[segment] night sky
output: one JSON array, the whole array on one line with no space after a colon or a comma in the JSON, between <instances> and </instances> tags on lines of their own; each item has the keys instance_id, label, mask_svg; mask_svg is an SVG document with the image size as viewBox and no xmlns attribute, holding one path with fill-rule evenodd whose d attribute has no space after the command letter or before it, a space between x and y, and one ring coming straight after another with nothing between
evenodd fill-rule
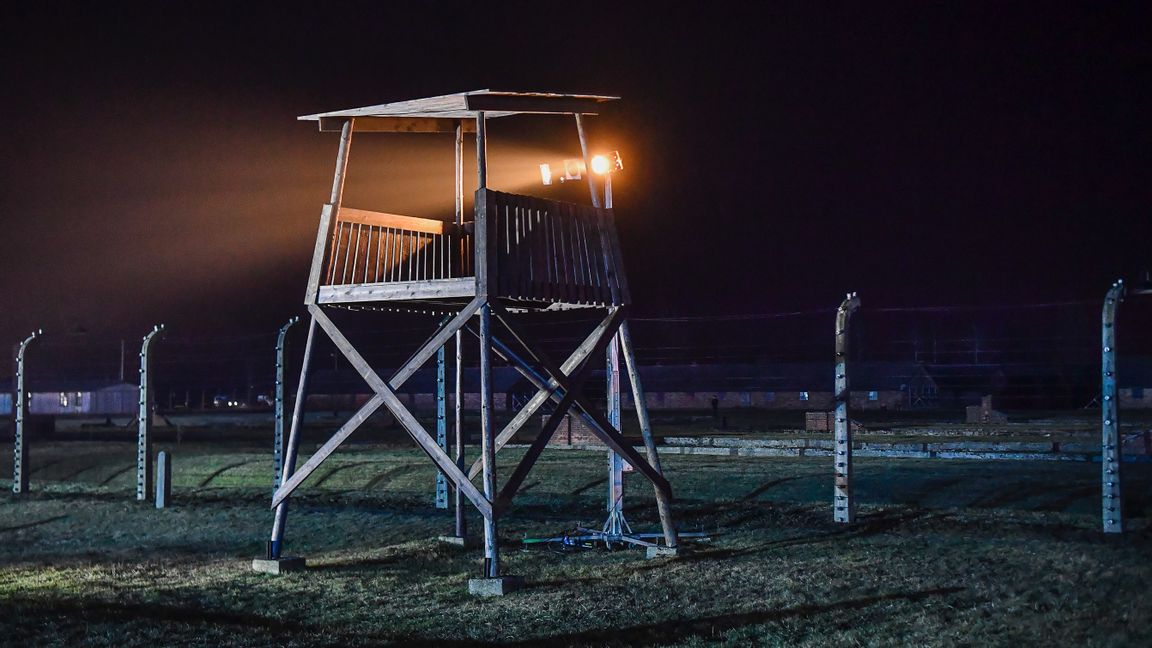
<instances>
[{"instance_id":1,"label":"night sky","mask_svg":"<svg viewBox=\"0 0 1152 648\"><path fill-rule=\"evenodd\" d=\"M647 316L764 313L834 307L846 290L858 290L874 306L981 305L1100 299L1113 278L1133 278L1152 262L1150 147L1152 143L1152 22L1145 8L1106 4L907 3L706 3L693 8L623 8L613 3L313 3L309 5L228 3L45 3L0 8L0 81L4 87L0 215L3 220L0 339L15 341L35 327L137 337L161 320L184 334L206 336L271 331L300 307L318 215L330 185L336 138L294 118L309 113L483 88L622 95L618 109L593 124L597 144L621 150L627 168L617 179L616 201L638 314ZM363 135L354 140L348 205L418 215L451 213L451 138ZM570 119L554 119L560 139L531 141L510 121L493 127L494 187L514 190L545 153L560 158L577 154Z\"/></svg>"}]
</instances>

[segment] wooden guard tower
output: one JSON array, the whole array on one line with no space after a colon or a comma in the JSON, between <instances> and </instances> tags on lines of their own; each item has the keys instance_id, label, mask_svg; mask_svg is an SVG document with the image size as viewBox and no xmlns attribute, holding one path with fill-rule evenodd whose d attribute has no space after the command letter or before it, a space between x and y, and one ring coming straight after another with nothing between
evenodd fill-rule
<instances>
[{"instance_id":1,"label":"wooden guard tower","mask_svg":"<svg viewBox=\"0 0 1152 648\"><path fill-rule=\"evenodd\" d=\"M612 210L605 208L589 173L591 207L493 191L487 187L486 120L525 114L573 115L586 165L590 161L583 116L595 114L616 97L483 90L304 116L298 119L318 122L321 131L341 133L330 200L322 209L305 299L311 319L281 480L271 505L276 510L267 559L280 561L289 495L379 407L386 407L457 490L457 535L463 535L461 496L471 502L484 518L485 579L501 578L496 525L565 415L573 408L599 438L653 484L667 552L677 547L677 537L671 514L672 492L660 469L625 316L631 302ZM456 211L453 223L346 207L341 200L353 133L420 133L456 135ZM373 397L297 470L296 463L307 376L317 327L324 331L373 390ZM335 307L443 311L451 314L392 376L381 377L325 312ZM454 338L457 347L456 456L451 458L397 397L395 391ZM647 455L639 454L582 392L594 358L601 358L613 339L619 339L626 360ZM568 358L556 365L518 326L515 313L573 308L599 309L602 319ZM469 468L463 464L459 368L463 333L476 336L479 341L481 458ZM499 432L493 425L492 355L515 367L538 392ZM536 440L499 488L495 454L550 401L554 405ZM472 215L463 214L463 144L465 134L475 134L478 182ZM480 486L471 481L481 474Z\"/></svg>"}]
</instances>

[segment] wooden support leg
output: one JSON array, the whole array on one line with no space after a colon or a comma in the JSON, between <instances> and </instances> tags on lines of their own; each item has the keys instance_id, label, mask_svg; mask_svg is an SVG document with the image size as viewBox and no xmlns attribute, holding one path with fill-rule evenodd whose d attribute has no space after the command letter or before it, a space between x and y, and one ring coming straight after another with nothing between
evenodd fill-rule
<instances>
[{"instance_id":1,"label":"wooden support leg","mask_svg":"<svg viewBox=\"0 0 1152 648\"><path fill-rule=\"evenodd\" d=\"M495 439L492 419L493 411L493 402L491 368L491 306L486 302L479 311L480 326L479 353L481 393L481 427L484 495L490 502L495 498L496 488ZM485 518L484 534L485 554L485 578L497 578L500 574L497 528L497 512L493 509Z\"/></svg>"},{"instance_id":2,"label":"wooden support leg","mask_svg":"<svg viewBox=\"0 0 1152 648\"><path fill-rule=\"evenodd\" d=\"M604 531L612 535L619 535L624 532L623 505L624 490L623 469L623 462L620 456L610 449L607 455L608 473L606 506L607 518ZM608 422L616 429L621 430L621 391L619 345L619 329L609 343L606 355L606 413Z\"/></svg>"},{"instance_id":3,"label":"wooden support leg","mask_svg":"<svg viewBox=\"0 0 1152 648\"><path fill-rule=\"evenodd\" d=\"M316 334L316 318L312 317L309 325L300 375L287 446L285 450L284 463L280 481L281 488L294 473L299 446L303 409L307 391L307 382ZM280 558L286 521L288 501L282 501L275 509L273 527L267 550L267 558L271 560Z\"/></svg>"},{"instance_id":4,"label":"wooden support leg","mask_svg":"<svg viewBox=\"0 0 1152 648\"><path fill-rule=\"evenodd\" d=\"M639 374L639 366L627 322L623 322L619 332L619 336L629 376L637 418L639 423L648 461L657 472L663 474L661 463L656 447L646 402L646 396ZM666 545L675 548L678 544L678 537L671 511L671 499L657 488L655 494Z\"/></svg>"}]
</instances>

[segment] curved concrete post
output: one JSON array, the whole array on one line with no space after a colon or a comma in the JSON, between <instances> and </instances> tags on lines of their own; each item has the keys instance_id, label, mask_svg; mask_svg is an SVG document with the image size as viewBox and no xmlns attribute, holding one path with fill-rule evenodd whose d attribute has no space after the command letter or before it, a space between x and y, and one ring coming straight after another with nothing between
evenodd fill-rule
<instances>
[{"instance_id":1,"label":"curved concrete post","mask_svg":"<svg viewBox=\"0 0 1152 648\"><path fill-rule=\"evenodd\" d=\"M25 432L25 422L28 398L25 380L25 356L26 350L30 343L42 334L42 329L35 330L19 344L16 359L16 380L13 407L15 422L14 431L13 484L12 488L14 495L28 492L30 468L28 464L28 447Z\"/></svg>"},{"instance_id":2,"label":"curved concrete post","mask_svg":"<svg viewBox=\"0 0 1152 648\"><path fill-rule=\"evenodd\" d=\"M443 345L437 350L436 397L436 433L438 446L447 453L449 449L447 427L446 350L447 345ZM449 509L449 492L447 476L441 471L437 471L434 500L436 509Z\"/></svg>"},{"instance_id":3,"label":"curved concrete post","mask_svg":"<svg viewBox=\"0 0 1152 648\"><path fill-rule=\"evenodd\" d=\"M852 523L855 517L855 503L852 485L852 436L849 416L850 388L847 363L848 357L848 330L851 316L861 305L856 293L849 293L844 300L837 311L835 336L835 393L834 452L835 474L834 499L834 521L838 523Z\"/></svg>"},{"instance_id":4,"label":"curved concrete post","mask_svg":"<svg viewBox=\"0 0 1152 648\"><path fill-rule=\"evenodd\" d=\"M152 459L152 413L151 380L150 367L152 342L156 335L165 329L165 324L158 324L143 339L140 355L137 463L137 476L136 501L148 501L153 493L154 477Z\"/></svg>"},{"instance_id":5,"label":"curved concrete post","mask_svg":"<svg viewBox=\"0 0 1152 648\"><path fill-rule=\"evenodd\" d=\"M1104 533L1121 533L1125 530L1122 506L1121 472L1122 458L1122 442L1120 431L1116 368L1116 336L1115 323L1119 304L1125 296L1125 288L1122 280L1117 280L1107 292L1102 311L1102 391L1101 395L1102 469L1102 520Z\"/></svg>"},{"instance_id":6,"label":"curved concrete post","mask_svg":"<svg viewBox=\"0 0 1152 648\"><path fill-rule=\"evenodd\" d=\"M276 347L276 355L274 405L274 475L273 492L279 486L282 480L285 448L284 422L285 418L285 386L286 340L289 329L300 320L299 316L294 316L279 329Z\"/></svg>"}]
</instances>

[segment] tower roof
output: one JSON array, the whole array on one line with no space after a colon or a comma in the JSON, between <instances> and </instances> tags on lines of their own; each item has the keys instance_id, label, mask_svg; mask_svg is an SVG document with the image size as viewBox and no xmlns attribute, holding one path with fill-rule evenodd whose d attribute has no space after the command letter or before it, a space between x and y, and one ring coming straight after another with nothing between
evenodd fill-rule
<instances>
[{"instance_id":1,"label":"tower roof","mask_svg":"<svg viewBox=\"0 0 1152 648\"><path fill-rule=\"evenodd\" d=\"M613 96L535 92L513 92L489 90L485 89L411 100L304 115L297 118L303 121L323 121L329 118L423 118L456 120L463 119L474 119L481 110L488 117L501 117L519 114L596 114L602 110L605 103L620 99Z\"/></svg>"}]
</instances>

